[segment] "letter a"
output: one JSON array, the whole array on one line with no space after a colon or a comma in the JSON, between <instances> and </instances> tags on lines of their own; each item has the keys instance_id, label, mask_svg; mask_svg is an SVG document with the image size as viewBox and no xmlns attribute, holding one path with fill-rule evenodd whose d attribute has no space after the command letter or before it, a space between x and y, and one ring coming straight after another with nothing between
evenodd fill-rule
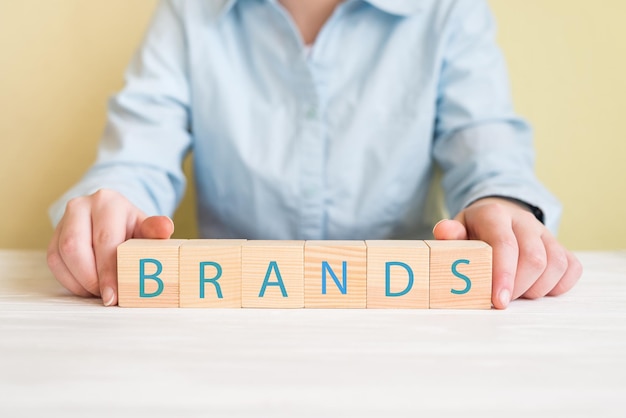
<instances>
[{"instance_id":1,"label":"letter a","mask_svg":"<svg viewBox=\"0 0 626 418\"><path fill-rule=\"evenodd\" d=\"M288 297L287 291L286 291L282 277L277 265L277 261L271 261L269 264L259 295L260 298L264 297L265 292L267 286L279 286L283 297ZM276 282L268 282L271 275L272 270L274 269L277 280Z\"/></svg>"}]
</instances>

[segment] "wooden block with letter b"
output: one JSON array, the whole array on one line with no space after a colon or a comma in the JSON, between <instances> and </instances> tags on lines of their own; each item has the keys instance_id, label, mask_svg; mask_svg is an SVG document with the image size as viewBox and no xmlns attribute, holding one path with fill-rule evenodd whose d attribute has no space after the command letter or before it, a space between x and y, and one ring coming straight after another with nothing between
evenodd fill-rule
<instances>
[{"instance_id":1,"label":"wooden block with letter b","mask_svg":"<svg viewBox=\"0 0 626 418\"><path fill-rule=\"evenodd\" d=\"M423 241L409 240L367 240L366 244L367 248L367 308L402 308L429 309L429 248Z\"/></svg>"},{"instance_id":2,"label":"wooden block with letter b","mask_svg":"<svg viewBox=\"0 0 626 418\"><path fill-rule=\"evenodd\" d=\"M131 239L119 245L117 249L118 279L118 306L123 307L179 307L179 247L186 240Z\"/></svg>"},{"instance_id":3,"label":"wooden block with letter b","mask_svg":"<svg viewBox=\"0 0 626 418\"><path fill-rule=\"evenodd\" d=\"M305 308L366 308L366 247L364 241L306 241L305 248Z\"/></svg>"},{"instance_id":4,"label":"wooden block with letter b","mask_svg":"<svg viewBox=\"0 0 626 418\"><path fill-rule=\"evenodd\" d=\"M242 248L242 306L246 308L304 308L304 241L266 241L247 241Z\"/></svg>"},{"instance_id":5,"label":"wooden block with letter b","mask_svg":"<svg viewBox=\"0 0 626 418\"><path fill-rule=\"evenodd\" d=\"M492 248L483 241L457 241L437 240L425 242L430 248L430 308L465 309L491 309L492 278Z\"/></svg>"},{"instance_id":6,"label":"wooden block with letter b","mask_svg":"<svg viewBox=\"0 0 626 418\"><path fill-rule=\"evenodd\" d=\"M190 240L184 243L180 248L180 307L227 308L241 308L241 247L247 240L229 239L202 239L200 240Z\"/></svg>"}]
</instances>

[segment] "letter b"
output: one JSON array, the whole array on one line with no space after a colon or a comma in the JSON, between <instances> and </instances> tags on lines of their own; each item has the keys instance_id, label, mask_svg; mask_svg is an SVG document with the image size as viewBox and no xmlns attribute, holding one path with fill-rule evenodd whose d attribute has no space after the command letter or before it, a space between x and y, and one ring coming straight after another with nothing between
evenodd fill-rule
<instances>
[{"instance_id":1,"label":"letter b","mask_svg":"<svg viewBox=\"0 0 626 418\"><path fill-rule=\"evenodd\" d=\"M139 281L140 279L139 288L140 298L153 298L159 296L163 292L164 286L163 282L159 276L162 272L163 268L162 263L158 260L150 258L139 259ZM150 293L146 293L145 288L145 283L146 279L154 280L157 284L157 291ZM151 264L156 267L156 271L150 275L145 273L146 267L145 269L146 264Z\"/></svg>"}]
</instances>

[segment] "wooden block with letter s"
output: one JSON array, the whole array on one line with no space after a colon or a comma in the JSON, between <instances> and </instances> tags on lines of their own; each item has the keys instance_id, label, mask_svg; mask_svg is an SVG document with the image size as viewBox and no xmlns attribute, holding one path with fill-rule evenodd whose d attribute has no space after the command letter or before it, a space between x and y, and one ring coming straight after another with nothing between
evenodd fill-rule
<instances>
[{"instance_id":1,"label":"wooden block with letter s","mask_svg":"<svg viewBox=\"0 0 626 418\"><path fill-rule=\"evenodd\" d=\"M425 242L430 248L430 308L465 309L491 309L492 277L492 248L483 241L468 241L464 240L456 241L437 240Z\"/></svg>"}]
</instances>

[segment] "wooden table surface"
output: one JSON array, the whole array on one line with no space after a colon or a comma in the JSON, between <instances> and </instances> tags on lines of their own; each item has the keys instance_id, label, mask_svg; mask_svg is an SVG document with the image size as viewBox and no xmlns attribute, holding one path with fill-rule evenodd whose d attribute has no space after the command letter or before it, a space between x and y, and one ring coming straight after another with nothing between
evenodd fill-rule
<instances>
[{"instance_id":1,"label":"wooden table surface","mask_svg":"<svg viewBox=\"0 0 626 418\"><path fill-rule=\"evenodd\" d=\"M536 301L517 300L505 311L393 310L283 310L127 309L102 307L98 299L86 300L68 295L48 272L43 251L0 250L0 417L60 416L71 417L117 416L320 417L351 416L367 417L470 416L626 417L626 252L578 253L586 271L576 288L564 296Z\"/></svg>"}]
</instances>

